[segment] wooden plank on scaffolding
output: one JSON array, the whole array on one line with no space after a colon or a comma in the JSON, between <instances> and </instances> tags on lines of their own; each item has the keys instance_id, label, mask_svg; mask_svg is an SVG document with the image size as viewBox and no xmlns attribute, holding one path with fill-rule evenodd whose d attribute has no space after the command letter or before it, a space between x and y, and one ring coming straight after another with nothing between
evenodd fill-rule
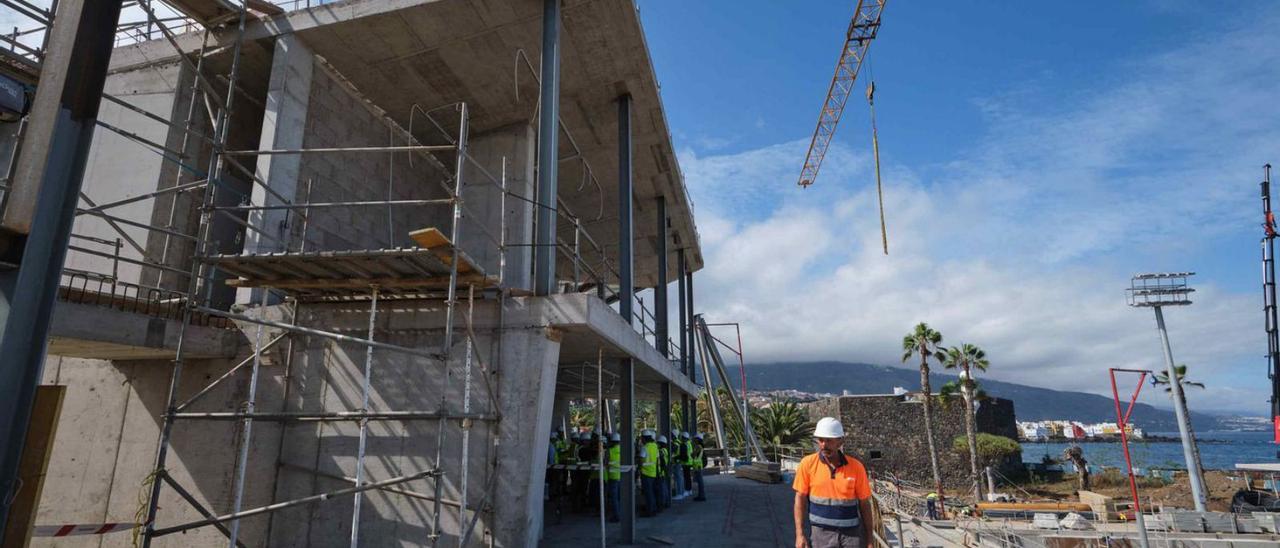
<instances>
[{"instance_id":1,"label":"wooden plank on scaffolding","mask_svg":"<svg viewBox=\"0 0 1280 548\"><path fill-rule=\"evenodd\" d=\"M324 279L273 280L251 279L227 279L227 285L238 288L267 287L283 290L332 290L337 289L366 290L375 285L384 289L442 289L447 288L449 281L448 275L424 278L370 278ZM493 285L496 280L490 277L472 275L458 277L459 285L475 285L479 287L487 287Z\"/></svg>"},{"instance_id":2,"label":"wooden plank on scaffolding","mask_svg":"<svg viewBox=\"0 0 1280 548\"><path fill-rule=\"evenodd\" d=\"M8 522L5 526L1 545L8 547L24 547L29 544L37 509L53 446L59 417L66 390L65 385L46 385L38 387L21 460L19 466L19 476L22 486L12 504Z\"/></svg>"},{"instance_id":3,"label":"wooden plank on scaffolding","mask_svg":"<svg viewBox=\"0 0 1280 548\"><path fill-rule=\"evenodd\" d=\"M269 16L273 16L281 14L285 12L282 8L264 0L246 0L245 4L249 9Z\"/></svg>"},{"instance_id":4,"label":"wooden plank on scaffolding","mask_svg":"<svg viewBox=\"0 0 1280 548\"><path fill-rule=\"evenodd\" d=\"M227 0L166 0L168 4L183 14L207 26L215 26L231 20L239 15L239 7Z\"/></svg>"},{"instance_id":5,"label":"wooden plank on scaffolding","mask_svg":"<svg viewBox=\"0 0 1280 548\"><path fill-rule=\"evenodd\" d=\"M420 246L430 251L441 261L446 265L450 265L455 251L453 243L438 229L433 227L410 232L410 237ZM458 273L472 272L480 270L469 256L459 248L456 253L460 259L458 266Z\"/></svg>"}]
</instances>

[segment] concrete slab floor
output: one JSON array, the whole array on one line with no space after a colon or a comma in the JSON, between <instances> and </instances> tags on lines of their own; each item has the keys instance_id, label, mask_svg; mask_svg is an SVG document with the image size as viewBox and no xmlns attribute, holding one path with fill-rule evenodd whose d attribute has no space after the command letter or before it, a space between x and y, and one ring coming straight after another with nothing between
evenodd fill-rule
<instances>
[{"instance_id":1,"label":"concrete slab floor","mask_svg":"<svg viewBox=\"0 0 1280 548\"><path fill-rule=\"evenodd\" d=\"M696 502L689 499L672 502L672 506L654 518L636 518L636 546L737 547L794 547L794 529L791 516L793 492L787 484L764 484L730 475L709 476L705 477L708 495L707 502ZM600 545L600 533L598 517L594 515L564 513L558 521L553 511L548 508L544 536L540 545L545 548ZM606 523L607 545L619 545L620 523ZM648 537L660 538L674 543L667 544L653 540Z\"/></svg>"}]
</instances>

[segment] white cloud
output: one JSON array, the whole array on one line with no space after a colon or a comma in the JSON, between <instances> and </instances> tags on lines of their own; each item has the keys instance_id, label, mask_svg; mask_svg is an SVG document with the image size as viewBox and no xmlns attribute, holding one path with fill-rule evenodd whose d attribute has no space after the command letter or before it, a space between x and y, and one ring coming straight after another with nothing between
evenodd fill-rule
<instances>
[{"instance_id":1,"label":"white cloud","mask_svg":"<svg viewBox=\"0 0 1280 548\"><path fill-rule=\"evenodd\" d=\"M1110 394L1107 367L1160 368L1163 359L1151 311L1126 307L1123 289L1134 271L1188 268L1199 246L1257 225L1256 185L1262 160L1279 149L1280 105L1280 48L1262 32L1279 18L1260 18L1247 27L1149 58L1122 61L1118 76L1103 84L1080 86L1088 93L1048 106L1047 90L1034 90L974 102L990 122L984 133L975 132L974 148L936 174L902 165L884 166L890 255L882 256L874 185L867 156L837 145L831 149L817 185L802 192L793 183L808 139L728 155L702 156L686 149L680 159L698 209L708 267L699 274L699 303L711 319L742 322L749 361L835 359L896 364L902 336L917 322L926 321L943 332L949 343L971 342L984 346L993 360L992 378L1055 388ZM1166 311L1174 354L1211 388L1192 397L1201 408L1264 413L1267 393L1258 295L1225 291L1209 277L1198 282L1194 306ZM1227 269L1256 271L1256 263L1225 265ZM1163 395L1152 392L1147 402L1164 405Z\"/></svg>"}]
</instances>

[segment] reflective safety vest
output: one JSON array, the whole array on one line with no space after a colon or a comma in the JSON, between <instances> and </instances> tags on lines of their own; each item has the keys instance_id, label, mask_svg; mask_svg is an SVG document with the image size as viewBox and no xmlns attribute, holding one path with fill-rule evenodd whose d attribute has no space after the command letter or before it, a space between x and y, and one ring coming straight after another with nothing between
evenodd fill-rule
<instances>
[{"instance_id":1,"label":"reflective safety vest","mask_svg":"<svg viewBox=\"0 0 1280 548\"><path fill-rule=\"evenodd\" d=\"M684 464L691 467L696 466L696 462L695 457L693 451L693 444L691 440L684 440L685 450L684 454L685 460Z\"/></svg>"},{"instance_id":2,"label":"reflective safety vest","mask_svg":"<svg viewBox=\"0 0 1280 548\"><path fill-rule=\"evenodd\" d=\"M619 481L621 477L620 446L615 444L608 449L608 462L607 481Z\"/></svg>"},{"instance_id":3,"label":"reflective safety vest","mask_svg":"<svg viewBox=\"0 0 1280 548\"><path fill-rule=\"evenodd\" d=\"M695 445L691 452L690 465L699 470L705 468L703 457L703 452L704 448L700 445Z\"/></svg>"},{"instance_id":4,"label":"reflective safety vest","mask_svg":"<svg viewBox=\"0 0 1280 548\"><path fill-rule=\"evenodd\" d=\"M564 464L575 464L577 461L577 444L564 441L561 441L561 447L562 451L559 460Z\"/></svg>"},{"instance_id":5,"label":"reflective safety vest","mask_svg":"<svg viewBox=\"0 0 1280 548\"><path fill-rule=\"evenodd\" d=\"M868 476L862 464L855 459L841 455L842 462L828 463L818 452L804 458L797 468L793 488L797 493L808 496L809 521L816 526L842 529L859 527L861 523L859 503L871 496Z\"/></svg>"},{"instance_id":6,"label":"reflective safety vest","mask_svg":"<svg viewBox=\"0 0 1280 548\"><path fill-rule=\"evenodd\" d=\"M657 477L657 469L659 456L658 445L654 442L649 442L644 444L642 453L641 474L645 477Z\"/></svg>"},{"instance_id":7,"label":"reflective safety vest","mask_svg":"<svg viewBox=\"0 0 1280 548\"><path fill-rule=\"evenodd\" d=\"M659 464L658 475L665 477L669 475L670 459L668 447L659 447Z\"/></svg>"}]
</instances>

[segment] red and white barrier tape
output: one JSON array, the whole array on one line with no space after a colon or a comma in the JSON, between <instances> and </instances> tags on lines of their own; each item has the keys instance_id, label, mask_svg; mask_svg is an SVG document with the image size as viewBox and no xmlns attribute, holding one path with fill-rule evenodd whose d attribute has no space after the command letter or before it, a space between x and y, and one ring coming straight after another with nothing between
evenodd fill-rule
<instances>
[{"instance_id":1,"label":"red and white barrier tape","mask_svg":"<svg viewBox=\"0 0 1280 548\"><path fill-rule=\"evenodd\" d=\"M130 530L138 527L142 524L132 523L107 523L105 524L78 524L56 525L39 525L34 527L33 537L59 537L85 535L93 535Z\"/></svg>"}]
</instances>

